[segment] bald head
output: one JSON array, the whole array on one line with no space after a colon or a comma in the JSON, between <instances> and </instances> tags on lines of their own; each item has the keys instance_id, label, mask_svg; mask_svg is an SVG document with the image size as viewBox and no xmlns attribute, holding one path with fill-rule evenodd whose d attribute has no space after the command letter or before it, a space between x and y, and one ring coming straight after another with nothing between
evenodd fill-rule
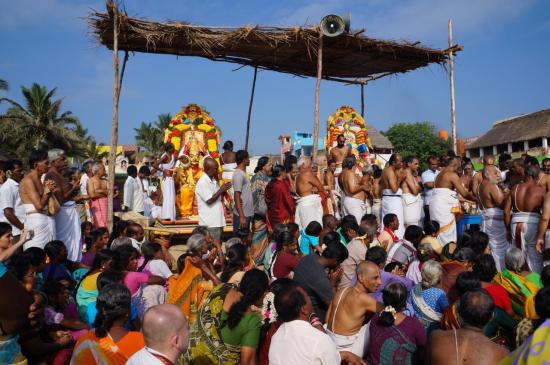
<instances>
[{"instance_id":1,"label":"bald head","mask_svg":"<svg viewBox=\"0 0 550 365\"><path fill-rule=\"evenodd\" d=\"M188 321L180 308L171 304L163 304L154 306L147 310L144 316L143 325L143 332L146 346L161 352L168 351L172 348L177 347L179 342L179 351L184 352L182 350L183 344L186 348L188 344Z\"/></svg>"},{"instance_id":2,"label":"bald head","mask_svg":"<svg viewBox=\"0 0 550 365\"><path fill-rule=\"evenodd\" d=\"M489 154L490 155L484 155L483 160L484 167L485 166L494 165L495 160L494 156Z\"/></svg>"},{"instance_id":3,"label":"bald head","mask_svg":"<svg viewBox=\"0 0 550 365\"><path fill-rule=\"evenodd\" d=\"M203 171L211 178L213 178L216 174L218 170L218 164L216 160L210 157L208 157L204 159L203 164Z\"/></svg>"},{"instance_id":4,"label":"bald head","mask_svg":"<svg viewBox=\"0 0 550 365\"><path fill-rule=\"evenodd\" d=\"M361 261L357 267L356 271L357 275L367 275L379 272L379 266L374 263L375 262L369 261Z\"/></svg>"},{"instance_id":5,"label":"bald head","mask_svg":"<svg viewBox=\"0 0 550 365\"><path fill-rule=\"evenodd\" d=\"M371 261L361 261L357 267L356 271L358 279L358 284L364 287L366 291L371 293L376 292L379 288L381 284L380 267Z\"/></svg>"}]
</instances>

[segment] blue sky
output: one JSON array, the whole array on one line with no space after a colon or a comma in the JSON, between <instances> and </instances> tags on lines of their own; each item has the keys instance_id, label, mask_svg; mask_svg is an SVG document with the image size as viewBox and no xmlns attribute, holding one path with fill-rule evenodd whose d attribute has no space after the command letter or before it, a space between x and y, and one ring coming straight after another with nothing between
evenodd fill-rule
<instances>
[{"instance_id":1,"label":"blue sky","mask_svg":"<svg viewBox=\"0 0 550 365\"><path fill-rule=\"evenodd\" d=\"M237 26L251 24L286 26L312 24L328 13L352 13L352 28L366 28L369 36L389 39L418 41L437 48L447 48L447 19L453 17L455 42L465 46L455 62L455 83L458 135L468 137L484 133L497 120L550 107L550 2L543 0L405 0L241 1L219 0L196 1L184 0L127 0L124 5L130 15L157 20L178 20L207 25ZM108 143L112 116L112 53L94 41L83 18L90 8L104 10L104 1L56 0L0 0L0 77L10 83L9 97L21 100L19 87L37 82L50 88L58 87L57 97L65 97L63 110L71 110L98 141ZM245 125L253 70L247 67L235 72L235 65L193 58L138 53L131 56L128 62L120 103L120 142L134 143L134 129L143 121L154 121L159 113L175 113L184 105L194 102L206 107L223 130L223 139L232 139L238 148L244 144ZM408 74L378 80L365 87L366 122L383 131L396 122L432 121L439 129L450 129L449 85L447 73L441 66L434 65ZM255 154L278 152L278 134L312 130L314 78L303 79L262 70L258 75L252 122L250 149ZM360 109L360 91L358 87L324 81L321 86L320 119L322 126L328 115L345 103Z\"/></svg>"}]
</instances>

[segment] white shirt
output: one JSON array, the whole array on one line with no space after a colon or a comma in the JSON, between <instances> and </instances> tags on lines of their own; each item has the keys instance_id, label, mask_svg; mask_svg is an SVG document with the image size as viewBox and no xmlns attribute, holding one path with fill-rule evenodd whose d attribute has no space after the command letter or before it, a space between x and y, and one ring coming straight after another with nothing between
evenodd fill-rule
<instances>
[{"instance_id":1,"label":"white shirt","mask_svg":"<svg viewBox=\"0 0 550 365\"><path fill-rule=\"evenodd\" d=\"M173 275L173 274L166 263L166 262L160 259L156 259L149 261L146 266L146 270L148 270L151 274L162 277L166 279L167 279Z\"/></svg>"},{"instance_id":2,"label":"white shirt","mask_svg":"<svg viewBox=\"0 0 550 365\"><path fill-rule=\"evenodd\" d=\"M429 169L425 171L424 171L421 176L422 182L424 184L432 182L435 182L435 177L439 174L439 170L433 171ZM424 205L429 205L430 203L433 192L433 188L429 189L430 188L424 188Z\"/></svg>"},{"instance_id":3,"label":"white shirt","mask_svg":"<svg viewBox=\"0 0 550 365\"><path fill-rule=\"evenodd\" d=\"M127 207L130 210L136 212L144 212L144 196L140 180L134 177L128 176L124 185L124 192L123 205Z\"/></svg>"},{"instance_id":4,"label":"white shirt","mask_svg":"<svg viewBox=\"0 0 550 365\"><path fill-rule=\"evenodd\" d=\"M269 365L339 365L341 361L340 356L335 344L328 335L318 330L305 321L299 320L283 323L275 333L272 338L269 353Z\"/></svg>"},{"instance_id":5,"label":"white shirt","mask_svg":"<svg viewBox=\"0 0 550 365\"><path fill-rule=\"evenodd\" d=\"M148 347L144 347L144 348L135 353L130 357L126 363L126 365L163 365L163 362L152 354L157 354L164 357L168 359L165 355Z\"/></svg>"},{"instance_id":6,"label":"white shirt","mask_svg":"<svg viewBox=\"0 0 550 365\"><path fill-rule=\"evenodd\" d=\"M150 197L149 196L149 183L148 179L144 178L145 179L141 179L142 184L143 188L144 198Z\"/></svg>"},{"instance_id":7,"label":"white shirt","mask_svg":"<svg viewBox=\"0 0 550 365\"><path fill-rule=\"evenodd\" d=\"M224 211L221 196L216 201L211 204L207 204L207 201L220 189L217 181L212 179L205 173L203 173L196 185L195 190L195 195L197 203L199 216L199 225L209 227L224 227L226 223Z\"/></svg>"},{"instance_id":8,"label":"white shirt","mask_svg":"<svg viewBox=\"0 0 550 365\"><path fill-rule=\"evenodd\" d=\"M4 214L4 208L12 208L14 213L21 223L24 223L26 215L25 209L22 204L19 193L19 183L9 177L5 183L1 185L0 190L0 222L4 222L9 223L7 219ZM20 234L20 230L16 227L12 225L12 233L15 237Z\"/></svg>"},{"instance_id":9,"label":"white shirt","mask_svg":"<svg viewBox=\"0 0 550 365\"><path fill-rule=\"evenodd\" d=\"M81 175L80 182L80 194L83 196L88 196L87 185L89 180L89 176L85 173Z\"/></svg>"}]
</instances>

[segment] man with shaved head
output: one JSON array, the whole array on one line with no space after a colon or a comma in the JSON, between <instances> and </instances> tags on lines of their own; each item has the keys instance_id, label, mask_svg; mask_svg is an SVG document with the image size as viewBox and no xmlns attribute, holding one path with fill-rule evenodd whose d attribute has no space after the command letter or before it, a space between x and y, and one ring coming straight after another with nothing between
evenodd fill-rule
<instances>
[{"instance_id":1,"label":"man with shaved head","mask_svg":"<svg viewBox=\"0 0 550 365\"><path fill-rule=\"evenodd\" d=\"M357 267L357 281L355 286L342 289L336 293L330 304L326 319L327 327L327 332L336 344L339 351L349 351L360 357L363 357L365 338L368 334L368 325L364 324L367 317L382 310L383 305L375 300L370 294L376 292L381 284L380 268L374 263L370 261L362 261Z\"/></svg>"},{"instance_id":2,"label":"man with shaved head","mask_svg":"<svg viewBox=\"0 0 550 365\"><path fill-rule=\"evenodd\" d=\"M491 165L485 167L482 173L483 179L474 193L478 197L479 206L482 210L481 219L481 230L488 234L490 248L498 271L504 270L504 260L506 251L509 247L510 243L507 238L506 229L504 222L504 215L503 206L505 195L499 184L500 180L500 173L495 166Z\"/></svg>"},{"instance_id":3,"label":"man with shaved head","mask_svg":"<svg viewBox=\"0 0 550 365\"><path fill-rule=\"evenodd\" d=\"M143 323L143 333L146 346L128 359L127 365L159 365L174 364L179 356L186 351L189 345L189 328L187 320L181 309L174 305L170 304L163 304L152 307L145 312Z\"/></svg>"},{"instance_id":4,"label":"man with shaved head","mask_svg":"<svg viewBox=\"0 0 550 365\"><path fill-rule=\"evenodd\" d=\"M199 217L199 225L207 227L214 239L221 241L222 232L226 222L222 200L222 195L226 193L231 187L231 182L224 182L220 187L218 183L218 163L213 158L204 158L203 167L204 172L197 183L195 190L195 197L197 202Z\"/></svg>"},{"instance_id":5,"label":"man with shaved head","mask_svg":"<svg viewBox=\"0 0 550 365\"><path fill-rule=\"evenodd\" d=\"M481 184L483 178L483 174L482 173L484 169L490 166L494 166L495 161L495 157L494 156L489 154L490 155L484 155L482 160L483 164L483 168L482 170L475 173L473 178L472 185L472 191L474 195L477 195L478 188L479 184ZM500 174L500 169L499 172Z\"/></svg>"},{"instance_id":6,"label":"man with shaved head","mask_svg":"<svg viewBox=\"0 0 550 365\"><path fill-rule=\"evenodd\" d=\"M431 335L429 339L426 354L426 363L435 365L460 364L491 365L496 364L507 355L507 350L486 337L483 332L484 326L493 319L493 313L495 309L495 303L489 294L482 289L475 289L464 294L460 300L459 313L463 326L459 329L450 331L435 330ZM478 350L483 348L483 352Z\"/></svg>"}]
</instances>

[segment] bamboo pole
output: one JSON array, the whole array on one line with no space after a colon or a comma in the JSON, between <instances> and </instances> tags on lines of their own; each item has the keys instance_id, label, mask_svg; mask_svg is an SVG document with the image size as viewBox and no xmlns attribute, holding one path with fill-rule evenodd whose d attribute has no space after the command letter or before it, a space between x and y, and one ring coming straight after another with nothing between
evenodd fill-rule
<instances>
[{"instance_id":1,"label":"bamboo pole","mask_svg":"<svg viewBox=\"0 0 550 365\"><path fill-rule=\"evenodd\" d=\"M315 90L314 109L314 121L313 140L312 163L316 163L317 159L318 140L319 128L319 99L320 87L322 76L322 61L323 39L323 34L319 29L319 38L317 58L317 77Z\"/></svg>"},{"instance_id":2,"label":"bamboo pole","mask_svg":"<svg viewBox=\"0 0 550 365\"><path fill-rule=\"evenodd\" d=\"M455 103L454 80L454 69L452 45L452 19L449 19L448 24L448 32L449 54L449 65L450 87L451 109L451 131L452 147L454 152L458 154L457 147L456 120Z\"/></svg>"},{"instance_id":3,"label":"bamboo pole","mask_svg":"<svg viewBox=\"0 0 550 365\"><path fill-rule=\"evenodd\" d=\"M362 84L360 85L361 95L361 115L363 119L364 117L364 84Z\"/></svg>"},{"instance_id":4,"label":"bamboo pole","mask_svg":"<svg viewBox=\"0 0 550 365\"><path fill-rule=\"evenodd\" d=\"M245 150L248 151L249 139L250 125L251 119L251 115L253 103L255 92L255 88L257 76L257 70L258 70L257 66L255 67L254 68L254 72L253 81L248 112L245 143Z\"/></svg>"}]
</instances>

